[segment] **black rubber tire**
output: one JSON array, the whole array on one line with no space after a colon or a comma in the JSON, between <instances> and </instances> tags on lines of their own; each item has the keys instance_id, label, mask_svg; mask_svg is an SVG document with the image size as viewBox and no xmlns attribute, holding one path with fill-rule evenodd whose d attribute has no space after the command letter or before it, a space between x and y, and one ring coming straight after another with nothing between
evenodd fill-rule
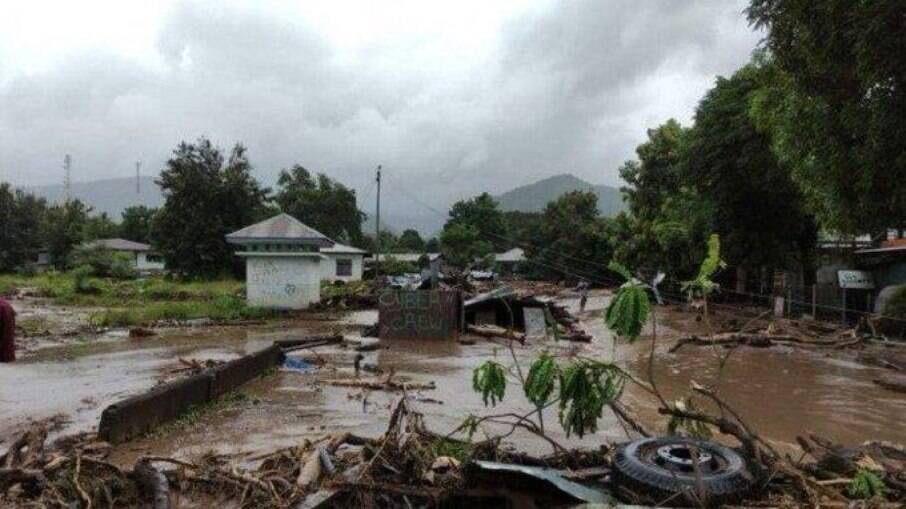
<instances>
[{"instance_id":1,"label":"black rubber tire","mask_svg":"<svg viewBox=\"0 0 906 509\"><path fill-rule=\"evenodd\" d=\"M700 450L722 459L723 467L716 473L702 473L702 487L706 495L707 504L714 506L740 500L752 486L752 478L742 457L731 449L713 442L681 437L665 437L644 439L619 446L615 456L613 468L613 481L618 485L625 485L637 493L642 493L650 496L652 503L665 503L669 505L679 505L700 504L702 500L694 500L687 495L697 493L695 474L680 473L663 468L640 457L641 450L675 444L693 444Z\"/></svg>"}]
</instances>

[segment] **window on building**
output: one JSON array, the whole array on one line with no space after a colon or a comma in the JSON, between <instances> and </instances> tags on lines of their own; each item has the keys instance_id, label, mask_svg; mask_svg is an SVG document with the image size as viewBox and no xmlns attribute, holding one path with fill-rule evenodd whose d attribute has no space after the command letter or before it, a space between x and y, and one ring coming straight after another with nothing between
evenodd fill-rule
<instances>
[{"instance_id":1,"label":"window on building","mask_svg":"<svg viewBox=\"0 0 906 509\"><path fill-rule=\"evenodd\" d=\"M336 262L336 276L352 276L352 259L338 259Z\"/></svg>"}]
</instances>

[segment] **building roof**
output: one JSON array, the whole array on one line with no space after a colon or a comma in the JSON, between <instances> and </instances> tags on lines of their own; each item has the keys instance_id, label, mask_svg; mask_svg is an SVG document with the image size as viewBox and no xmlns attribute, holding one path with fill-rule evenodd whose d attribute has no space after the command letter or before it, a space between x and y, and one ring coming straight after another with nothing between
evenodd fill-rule
<instances>
[{"instance_id":1,"label":"building roof","mask_svg":"<svg viewBox=\"0 0 906 509\"><path fill-rule=\"evenodd\" d=\"M894 245L881 247L877 248L865 249L855 251L856 254L893 253L906 252L906 244L902 245Z\"/></svg>"},{"instance_id":2,"label":"building roof","mask_svg":"<svg viewBox=\"0 0 906 509\"><path fill-rule=\"evenodd\" d=\"M418 262L423 255L427 254L429 261L434 261L441 257L443 253L383 253L378 256L383 259L387 259L392 258L398 261L405 262Z\"/></svg>"},{"instance_id":3,"label":"building roof","mask_svg":"<svg viewBox=\"0 0 906 509\"><path fill-rule=\"evenodd\" d=\"M115 251L138 252L148 252L152 250L151 246L147 244L116 238L112 239L100 239L84 244L84 247L91 249L98 248L103 248Z\"/></svg>"},{"instance_id":4,"label":"building roof","mask_svg":"<svg viewBox=\"0 0 906 509\"><path fill-rule=\"evenodd\" d=\"M322 247L320 250L321 253L330 254L359 254L363 255L367 254L367 251L350 246L338 243L336 243L331 247Z\"/></svg>"},{"instance_id":5,"label":"building roof","mask_svg":"<svg viewBox=\"0 0 906 509\"><path fill-rule=\"evenodd\" d=\"M503 253L495 254L495 262L520 262L525 261L525 254L523 249L517 247L509 250Z\"/></svg>"},{"instance_id":6,"label":"building roof","mask_svg":"<svg viewBox=\"0 0 906 509\"><path fill-rule=\"evenodd\" d=\"M318 231L304 224L288 214L282 213L271 218L229 234L225 237L228 242L236 244L246 244L260 242L272 242L286 244L305 244L329 247L334 245L333 241Z\"/></svg>"}]
</instances>

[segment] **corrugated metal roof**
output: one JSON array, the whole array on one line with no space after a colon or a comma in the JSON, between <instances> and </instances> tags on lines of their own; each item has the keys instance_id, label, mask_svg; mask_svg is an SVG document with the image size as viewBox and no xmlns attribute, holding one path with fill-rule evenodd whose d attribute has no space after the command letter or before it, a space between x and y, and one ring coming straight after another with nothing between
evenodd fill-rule
<instances>
[{"instance_id":1,"label":"corrugated metal roof","mask_svg":"<svg viewBox=\"0 0 906 509\"><path fill-rule=\"evenodd\" d=\"M526 260L523 249L517 247L509 250L503 253L496 254L494 259L498 262L521 262Z\"/></svg>"},{"instance_id":2,"label":"corrugated metal roof","mask_svg":"<svg viewBox=\"0 0 906 509\"><path fill-rule=\"evenodd\" d=\"M147 244L116 238L114 239L99 239L85 244L84 247L91 249L96 248L104 248L116 251L143 252L151 251L151 246Z\"/></svg>"},{"instance_id":3,"label":"corrugated metal roof","mask_svg":"<svg viewBox=\"0 0 906 509\"><path fill-rule=\"evenodd\" d=\"M229 243L243 244L268 241L274 242L317 245L327 247L335 245L333 241L318 231L304 224L288 214L283 213L225 236Z\"/></svg>"},{"instance_id":4,"label":"corrugated metal roof","mask_svg":"<svg viewBox=\"0 0 906 509\"><path fill-rule=\"evenodd\" d=\"M320 253L335 254L360 254L364 255L367 254L367 251L350 246L338 243L336 243L331 247L325 247L320 249Z\"/></svg>"}]
</instances>

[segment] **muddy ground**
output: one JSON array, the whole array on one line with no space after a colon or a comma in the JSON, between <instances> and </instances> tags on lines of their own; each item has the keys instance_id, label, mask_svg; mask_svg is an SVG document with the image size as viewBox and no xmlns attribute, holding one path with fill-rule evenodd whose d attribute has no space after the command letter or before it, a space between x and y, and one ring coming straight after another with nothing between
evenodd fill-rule
<instances>
[{"instance_id":1,"label":"muddy ground","mask_svg":"<svg viewBox=\"0 0 906 509\"><path fill-rule=\"evenodd\" d=\"M60 415L56 434L95 430L102 410L111 403L179 375L180 359L227 360L265 347L277 339L290 339L338 331L353 340L365 326L376 321L376 311L349 312L334 319L298 320L239 327L209 327L158 329L156 336L132 340L126 331L93 331L85 325L83 310L56 308L39 301L15 301L21 317L42 317L49 333L27 336L19 363L0 366L0 441L30 421ZM254 381L242 389L244 396L169 426L152 435L116 448L112 460L130 466L139 455L154 454L190 457L209 450L251 456L339 430L377 437L386 428L388 410L399 394L331 386L326 381L352 377L356 350L332 346L291 354L317 365L305 373L283 369ZM724 371L721 393L763 436L780 447L794 449L794 437L808 430L839 443L855 445L869 439L906 443L906 396L880 388L871 381L885 370L858 363L854 351L821 352L781 347L766 349L741 347L731 356ZM432 430L445 433L456 428L468 414L489 413L471 387L471 370L492 355L509 365L509 351L505 344L477 338L473 344L386 340L377 351L363 353L365 368L417 382L434 382L438 388L417 393L418 406ZM693 314L664 308L655 371L660 388L672 398L686 394L690 380L707 381L716 373L716 363L711 348L689 347L672 354L666 352L673 340L703 327ZM564 357L578 355L609 360L613 356L630 371L641 375L647 367L648 342L614 344L600 317L608 298L605 291L594 294L581 324L596 338L591 344L537 341L514 349L524 364L545 348ZM613 417L606 414L597 433L581 439L565 437L557 425L549 425L551 437L565 445L594 448L604 441L622 441L627 434ZM645 395L630 386L624 400L650 428L663 430L664 424ZM511 440L514 446L536 455L551 452L546 442L516 433ZM492 410L496 413L530 408L517 387L510 385L504 405ZM575 309L575 298L567 295L560 300ZM556 411L550 411L544 421L556 424Z\"/></svg>"}]
</instances>

